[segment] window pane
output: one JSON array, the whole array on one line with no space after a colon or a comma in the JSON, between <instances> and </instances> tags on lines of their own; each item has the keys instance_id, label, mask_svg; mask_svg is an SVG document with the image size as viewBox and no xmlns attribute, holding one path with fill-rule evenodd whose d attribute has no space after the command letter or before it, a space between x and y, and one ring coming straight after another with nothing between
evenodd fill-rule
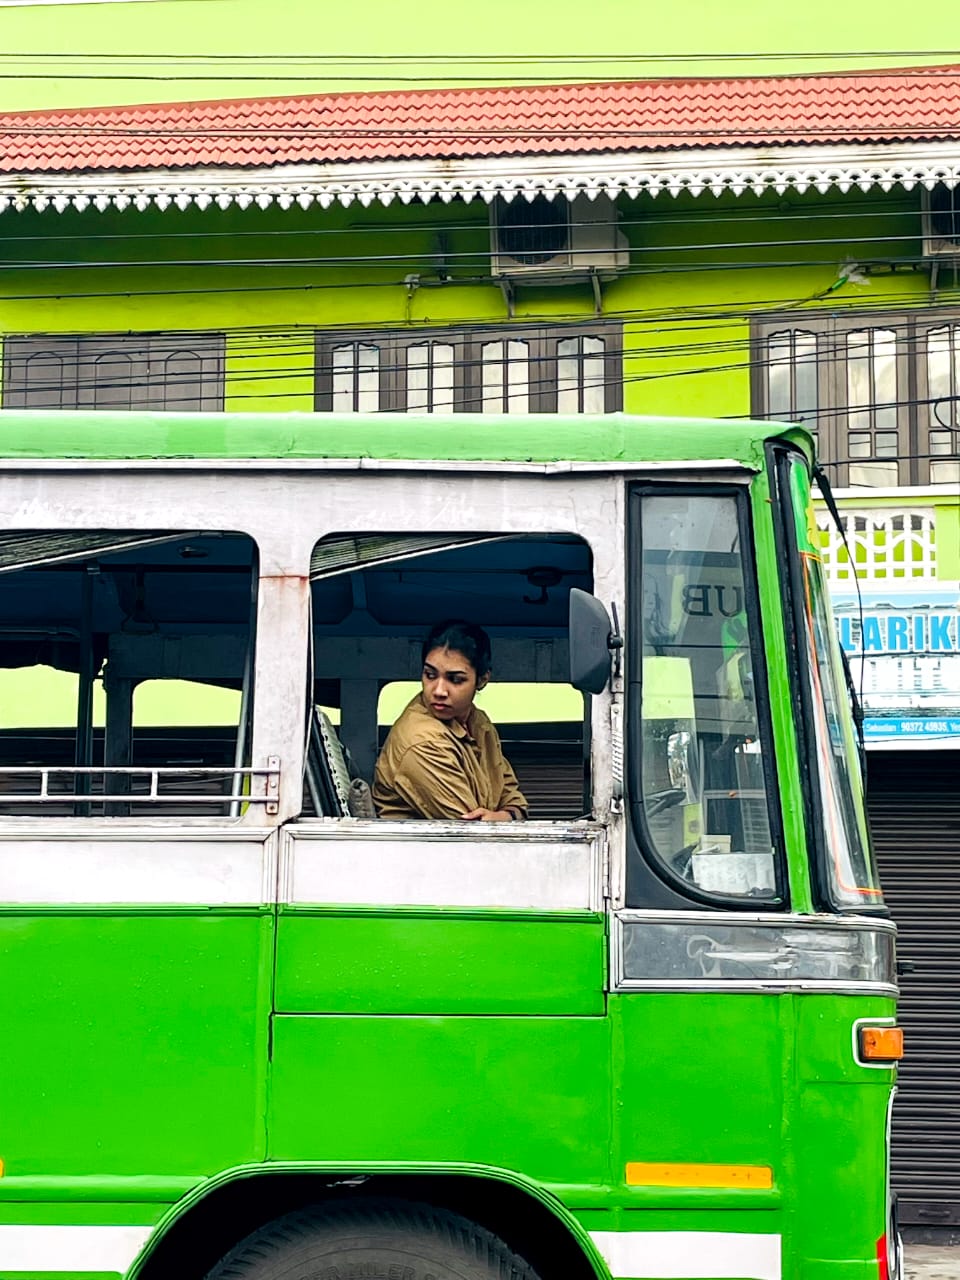
<instances>
[{"instance_id":1,"label":"window pane","mask_svg":"<svg viewBox=\"0 0 960 1280\"><path fill-rule=\"evenodd\" d=\"M946 455L954 452L954 433L947 430L931 430L929 438L929 447L932 455Z\"/></svg>"},{"instance_id":2,"label":"window pane","mask_svg":"<svg viewBox=\"0 0 960 1280\"><path fill-rule=\"evenodd\" d=\"M876 412L877 426L897 428L897 386L896 369L897 337L893 331L874 331L875 400L879 407Z\"/></svg>"},{"instance_id":3,"label":"window pane","mask_svg":"<svg viewBox=\"0 0 960 1280\"><path fill-rule=\"evenodd\" d=\"M960 461L955 458L948 460L932 460L930 464L930 477L931 483L955 483L960 482Z\"/></svg>"},{"instance_id":4,"label":"window pane","mask_svg":"<svg viewBox=\"0 0 960 1280\"><path fill-rule=\"evenodd\" d=\"M454 348L452 344L434 343L424 343L411 346L407 351L407 386L406 407L409 412L452 412L454 408Z\"/></svg>"},{"instance_id":5,"label":"window pane","mask_svg":"<svg viewBox=\"0 0 960 1280\"><path fill-rule=\"evenodd\" d=\"M773 418L789 418L793 409L791 368L793 360L793 337L790 332L772 335L768 341L767 398L767 414Z\"/></svg>"},{"instance_id":6,"label":"window pane","mask_svg":"<svg viewBox=\"0 0 960 1280\"><path fill-rule=\"evenodd\" d=\"M947 326L929 332L927 339L927 363L928 393L932 403L929 407L930 427L936 428L948 420L952 405L939 406L935 403L938 399L949 397L956 383L956 363L958 356L953 339L956 327ZM936 415L939 408L940 422Z\"/></svg>"},{"instance_id":7,"label":"window pane","mask_svg":"<svg viewBox=\"0 0 960 1280\"><path fill-rule=\"evenodd\" d=\"M72 408L76 406L76 344L71 341L63 341L53 344L53 350L41 339L8 337L4 342L3 404L5 408Z\"/></svg>"},{"instance_id":8,"label":"window pane","mask_svg":"<svg viewBox=\"0 0 960 1280\"><path fill-rule=\"evenodd\" d=\"M815 334L800 330L792 330L770 335L767 348L767 400L766 413L768 417L797 421L810 417L815 418L818 409L817 378L817 339Z\"/></svg>"},{"instance_id":9,"label":"window pane","mask_svg":"<svg viewBox=\"0 0 960 1280\"><path fill-rule=\"evenodd\" d=\"M529 342L512 339L506 342L500 341L483 344L481 350L482 376L482 412L499 413L524 414L529 413Z\"/></svg>"},{"instance_id":10,"label":"window pane","mask_svg":"<svg viewBox=\"0 0 960 1280\"><path fill-rule=\"evenodd\" d=\"M851 463L849 469L849 482L851 486L880 487L897 485L899 477L899 464L895 461L888 461L882 462L873 461L860 463Z\"/></svg>"},{"instance_id":11,"label":"window pane","mask_svg":"<svg viewBox=\"0 0 960 1280\"><path fill-rule=\"evenodd\" d=\"M871 399L871 388L869 342L869 333L864 331L850 333L847 338L847 390L848 402L851 407L870 404ZM861 413L851 412L848 416L848 429L852 431L862 428L869 428L871 421L869 412Z\"/></svg>"},{"instance_id":12,"label":"window pane","mask_svg":"<svg viewBox=\"0 0 960 1280\"><path fill-rule=\"evenodd\" d=\"M508 344L508 362L507 366L509 397L507 412L514 414L527 414L529 410L529 344L524 341L511 340Z\"/></svg>"},{"instance_id":13,"label":"window pane","mask_svg":"<svg viewBox=\"0 0 960 1280\"><path fill-rule=\"evenodd\" d=\"M93 407L100 409L132 409L134 400L135 367L129 356L118 352L112 352L97 358L92 364L85 364L81 359L80 372L81 387L85 381L91 385Z\"/></svg>"},{"instance_id":14,"label":"window pane","mask_svg":"<svg viewBox=\"0 0 960 1280\"><path fill-rule=\"evenodd\" d=\"M374 345L352 343L334 348L331 353L332 381L332 410L336 412L377 412L380 407L380 350Z\"/></svg>"},{"instance_id":15,"label":"window pane","mask_svg":"<svg viewBox=\"0 0 960 1280\"><path fill-rule=\"evenodd\" d=\"M808 417L816 417L818 406L817 375L817 336L811 333L798 332L794 335L795 345L796 417L802 421Z\"/></svg>"},{"instance_id":16,"label":"window pane","mask_svg":"<svg viewBox=\"0 0 960 1280\"><path fill-rule=\"evenodd\" d=\"M673 495L641 498L642 579L641 744L640 777L631 781L655 855L669 871L703 890L727 897L770 898L777 896L776 870L769 818L765 763L766 746L761 736L737 502L733 497Z\"/></svg>"},{"instance_id":17,"label":"window pane","mask_svg":"<svg viewBox=\"0 0 960 1280\"><path fill-rule=\"evenodd\" d=\"M557 365L558 413L603 413L605 409L605 344L603 340L594 336L564 338L557 346L558 361Z\"/></svg>"},{"instance_id":18,"label":"window pane","mask_svg":"<svg viewBox=\"0 0 960 1280\"><path fill-rule=\"evenodd\" d=\"M960 436L956 433L960 425L960 406L954 398L960 389L960 325L953 324L932 330L927 334L927 391L930 401L928 409L930 467L930 480L934 483L956 483L960 478ZM949 430L945 424L953 425L954 431Z\"/></svg>"},{"instance_id":19,"label":"window pane","mask_svg":"<svg viewBox=\"0 0 960 1280\"><path fill-rule=\"evenodd\" d=\"M195 353L188 351L177 351L166 356L163 361L162 402L165 409L179 410L188 410L198 402L202 395L202 358Z\"/></svg>"},{"instance_id":20,"label":"window pane","mask_svg":"<svg viewBox=\"0 0 960 1280\"><path fill-rule=\"evenodd\" d=\"M482 370L482 412L487 413L504 413L504 389L503 342L484 343L481 350Z\"/></svg>"},{"instance_id":21,"label":"window pane","mask_svg":"<svg viewBox=\"0 0 960 1280\"><path fill-rule=\"evenodd\" d=\"M897 387L897 336L894 330L873 329L853 331L847 335L847 397L852 410L847 416L848 456L852 458L885 457L895 459L899 453ZM898 466L896 462L867 464L850 468L850 483L877 485L898 482Z\"/></svg>"}]
</instances>

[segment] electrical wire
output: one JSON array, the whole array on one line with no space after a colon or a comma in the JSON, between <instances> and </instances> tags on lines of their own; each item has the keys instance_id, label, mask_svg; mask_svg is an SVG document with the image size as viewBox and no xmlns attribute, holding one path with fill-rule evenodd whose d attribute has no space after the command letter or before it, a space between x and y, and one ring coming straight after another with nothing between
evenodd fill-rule
<instances>
[{"instance_id":1,"label":"electrical wire","mask_svg":"<svg viewBox=\"0 0 960 1280\"><path fill-rule=\"evenodd\" d=\"M356 252L295 257L204 257L200 262L206 268L244 266L328 268L340 266L424 262L425 252L419 249L404 253L379 251L366 254ZM719 241L710 243L637 245L631 247L631 255L682 253L704 253L769 249L815 247L825 251L832 246L851 249L864 245L877 246L877 236L842 235L783 240ZM0 271L68 270L197 267L197 258L111 259L9 259L0 262ZM741 257L696 264L696 269L752 268L758 266L835 265L835 257L755 262ZM448 266L469 265L490 259L491 253L488 246L474 250L444 251L433 256L442 256ZM916 244L920 232L882 235L883 245ZM919 254L896 255L899 263L920 263L928 260ZM667 261L656 263L656 270L684 269L684 264ZM619 275L641 274L644 270L643 263L617 271Z\"/></svg>"},{"instance_id":2,"label":"electrical wire","mask_svg":"<svg viewBox=\"0 0 960 1280\"><path fill-rule=\"evenodd\" d=\"M830 51L793 53L756 51L751 53L731 52L620 54L447 54L292 54L192 53L44 52L8 51L0 60L17 68L1 78L75 80L170 82L201 79L211 83L304 82L355 83L454 84L461 86L465 78L474 83L502 83L508 70L522 83L549 84L558 82L556 71L543 72L544 62L566 73L566 82L587 83L596 80L597 69L610 69L608 80L628 79L622 69L656 67L688 68L704 62L710 70L703 78L717 79L716 66L756 64L763 68L789 61L792 69L807 62L830 62L831 69L800 72L807 75L845 74L835 69L836 63L882 63L854 71L858 78L889 75L893 69L901 76L950 76L951 67L886 67L881 64L903 59L960 59L958 50ZM63 70L64 61L72 66L125 64L123 72ZM29 63L47 65L56 60L57 70L30 71ZM237 68L232 74L217 74L222 65ZM258 70L268 58L271 71ZM441 74L456 67L455 75ZM299 68L309 68L309 74L300 73Z\"/></svg>"},{"instance_id":3,"label":"electrical wire","mask_svg":"<svg viewBox=\"0 0 960 1280\"><path fill-rule=\"evenodd\" d=\"M332 64L392 65L400 63L468 65L499 64L541 65L545 59L560 65L607 62L614 64L638 64L670 62L713 61L738 62L762 59L773 62L828 58L842 58L858 61L890 58L960 58L960 49L850 50L766 51L758 49L751 52L719 52L715 51L631 54L618 52L526 54L513 52L489 53L336 53L311 54L302 52L278 53L198 52L80 51L66 51L55 56L71 60L97 59L106 60L145 60L149 62L220 62L229 61L261 63L266 56L277 62ZM50 51L5 51L0 58L50 59Z\"/></svg>"},{"instance_id":4,"label":"electrical wire","mask_svg":"<svg viewBox=\"0 0 960 1280\"><path fill-rule=\"evenodd\" d=\"M481 126L458 123L447 126L347 124L279 127L254 121L247 125L202 125L198 123L109 125L100 121L6 124L0 115L0 138L52 138L66 140L140 139L196 143L209 141L294 142L314 141L327 142L383 141L481 143L573 141L578 151L586 151L585 141L598 139L607 151L611 140L626 142L669 141L671 147L658 145L655 149L667 151L679 146L704 146L716 142L728 145L760 139L767 145L842 139L885 141L956 139L959 127L954 119L946 123L852 125L848 123L776 124L755 127L742 124L633 127L611 126L497 125ZM457 145L457 155L468 154L470 147ZM425 158L418 150L417 159Z\"/></svg>"},{"instance_id":5,"label":"electrical wire","mask_svg":"<svg viewBox=\"0 0 960 1280\"><path fill-rule=\"evenodd\" d=\"M305 237L309 238L364 236L375 234L379 238L422 235L426 231L434 234L489 233L489 210L485 205L486 219L434 221L425 219L402 224L373 220L332 227L304 226L293 228L272 226L246 229L239 227L223 231L165 229L161 232L101 232L88 229L51 234L0 235L0 244L74 243L81 244L104 242L206 240ZM906 217L918 218L921 211L906 192L898 203L887 195L883 209L875 209L868 200L846 201L842 211L824 211L801 204L786 211L729 211L707 209L687 214L661 213L654 208L638 216L619 216L616 224L619 229L726 225L812 224L842 221L857 225L874 220L888 222ZM539 223L511 223L512 231L543 230ZM774 245L801 243L791 237L769 242ZM676 248L715 248L713 241ZM105 214L95 209L91 215L101 221ZM736 242L749 247L757 242ZM846 243L845 237L838 237L837 243ZM291 211L284 211L284 218L289 218Z\"/></svg>"}]
</instances>

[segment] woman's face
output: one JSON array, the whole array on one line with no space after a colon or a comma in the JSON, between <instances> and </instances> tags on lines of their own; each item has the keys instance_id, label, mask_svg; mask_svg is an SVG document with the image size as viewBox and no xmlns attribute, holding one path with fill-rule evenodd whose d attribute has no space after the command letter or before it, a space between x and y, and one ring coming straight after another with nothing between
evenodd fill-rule
<instances>
[{"instance_id":1,"label":"woman's face","mask_svg":"<svg viewBox=\"0 0 960 1280\"><path fill-rule=\"evenodd\" d=\"M438 719L445 722L456 720L464 723L468 717L477 691L486 683L486 676L480 678L468 659L459 651L446 648L435 648L428 653L423 666L422 677L422 699L429 711Z\"/></svg>"}]
</instances>

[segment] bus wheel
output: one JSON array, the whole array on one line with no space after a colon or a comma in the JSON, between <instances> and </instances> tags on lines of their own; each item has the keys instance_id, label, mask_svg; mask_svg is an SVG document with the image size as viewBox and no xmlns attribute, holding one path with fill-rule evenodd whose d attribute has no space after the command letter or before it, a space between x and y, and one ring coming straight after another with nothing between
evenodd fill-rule
<instances>
[{"instance_id":1,"label":"bus wheel","mask_svg":"<svg viewBox=\"0 0 960 1280\"><path fill-rule=\"evenodd\" d=\"M240 1242L208 1275L206 1280L316 1280L320 1275L334 1279L351 1276L388 1277L403 1280L539 1280L535 1272L496 1236L454 1213L417 1203L382 1201L337 1202L291 1213L270 1223Z\"/></svg>"}]
</instances>

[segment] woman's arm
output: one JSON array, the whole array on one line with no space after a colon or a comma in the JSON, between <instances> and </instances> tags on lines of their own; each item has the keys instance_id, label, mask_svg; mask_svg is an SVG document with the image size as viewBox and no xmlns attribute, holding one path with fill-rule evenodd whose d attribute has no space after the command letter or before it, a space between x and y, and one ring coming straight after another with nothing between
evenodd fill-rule
<instances>
[{"instance_id":1,"label":"woman's arm","mask_svg":"<svg viewBox=\"0 0 960 1280\"><path fill-rule=\"evenodd\" d=\"M416 743L410 746L403 755L392 780L392 787L412 809L426 819L461 819L477 809L479 799L464 771L453 741L448 744L441 738Z\"/></svg>"}]
</instances>

